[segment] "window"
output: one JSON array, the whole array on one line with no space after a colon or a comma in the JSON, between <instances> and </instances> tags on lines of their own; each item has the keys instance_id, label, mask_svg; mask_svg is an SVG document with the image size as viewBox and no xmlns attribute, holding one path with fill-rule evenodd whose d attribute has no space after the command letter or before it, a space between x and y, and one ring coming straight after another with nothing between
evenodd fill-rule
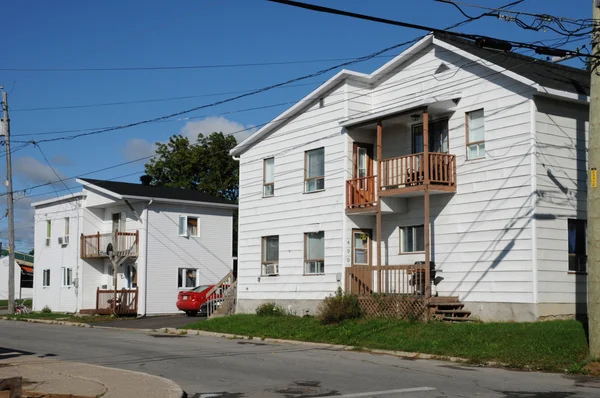
<instances>
[{"instance_id":1,"label":"window","mask_svg":"<svg viewBox=\"0 0 600 398\"><path fill-rule=\"evenodd\" d=\"M66 237L68 238L70 234L70 227L69 222L70 224L70 217L69 219L68 217L64 219L65 223L64 230L64 237Z\"/></svg>"},{"instance_id":2,"label":"window","mask_svg":"<svg viewBox=\"0 0 600 398\"><path fill-rule=\"evenodd\" d=\"M48 269L44 269L43 272L43 277L42 286L45 287L49 287L50 285L50 270Z\"/></svg>"},{"instance_id":3,"label":"window","mask_svg":"<svg viewBox=\"0 0 600 398\"><path fill-rule=\"evenodd\" d=\"M197 269L179 268L178 271L178 288L193 288L198 285L197 281L198 271Z\"/></svg>"},{"instance_id":4,"label":"window","mask_svg":"<svg viewBox=\"0 0 600 398\"><path fill-rule=\"evenodd\" d=\"M429 152L444 153L448 153L448 118L430 122L428 134L429 138ZM423 142L423 124L419 124L417 125L413 125L412 129L413 141L413 153L420 153L424 151Z\"/></svg>"},{"instance_id":5,"label":"window","mask_svg":"<svg viewBox=\"0 0 600 398\"><path fill-rule=\"evenodd\" d=\"M262 275L276 275L280 272L278 270L279 250L279 236L268 236L262 238Z\"/></svg>"},{"instance_id":6,"label":"window","mask_svg":"<svg viewBox=\"0 0 600 398\"><path fill-rule=\"evenodd\" d=\"M568 219L568 255L569 257L568 270L572 272L579 272L583 273L586 272L587 259L586 250L586 221L582 220Z\"/></svg>"},{"instance_id":7,"label":"window","mask_svg":"<svg viewBox=\"0 0 600 398\"><path fill-rule=\"evenodd\" d=\"M324 148L317 149L305 152L305 192L313 192L321 190L324 190Z\"/></svg>"},{"instance_id":8,"label":"window","mask_svg":"<svg viewBox=\"0 0 600 398\"><path fill-rule=\"evenodd\" d=\"M274 196L274 158L264 159L264 174L263 193L264 197L269 197Z\"/></svg>"},{"instance_id":9,"label":"window","mask_svg":"<svg viewBox=\"0 0 600 398\"><path fill-rule=\"evenodd\" d=\"M198 217L184 216L179 216L179 236L192 237L200 237L200 220Z\"/></svg>"},{"instance_id":10,"label":"window","mask_svg":"<svg viewBox=\"0 0 600 398\"><path fill-rule=\"evenodd\" d=\"M46 222L47 228L46 233L46 237L45 246L48 247L50 246L51 242L51 221L49 220L47 221Z\"/></svg>"},{"instance_id":11,"label":"window","mask_svg":"<svg viewBox=\"0 0 600 398\"><path fill-rule=\"evenodd\" d=\"M62 279L61 286L64 287L70 287L72 284L72 268L65 267L61 267L61 281Z\"/></svg>"},{"instance_id":12,"label":"window","mask_svg":"<svg viewBox=\"0 0 600 398\"><path fill-rule=\"evenodd\" d=\"M370 244L370 232L362 231L353 231L353 254L352 265L370 265L370 254L369 250Z\"/></svg>"},{"instance_id":13,"label":"window","mask_svg":"<svg viewBox=\"0 0 600 398\"><path fill-rule=\"evenodd\" d=\"M467 113L466 128L467 150L467 159L485 158L485 139L484 116L484 110L480 109L472 112Z\"/></svg>"},{"instance_id":14,"label":"window","mask_svg":"<svg viewBox=\"0 0 600 398\"><path fill-rule=\"evenodd\" d=\"M33 288L33 269L32 269L28 267L20 266L21 270L20 287L23 288Z\"/></svg>"},{"instance_id":15,"label":"window","mask_svg":"<svg viewBox=\"0 0 600 398\"><path fill-rule=\"evenodd\" d=\"M425 252L424 235L424 225L418 226L401 227L401 253Z\"/></svg>"},{"instance_id":16,"label":"window","mask_svg":"<svg viewBox=\"0 0 600 398\"><path fill-rule=\"evenodd\" d=\"M305 274L324 274L324 231L313 233L305 233Z\"/></svg>"}]
</instances>

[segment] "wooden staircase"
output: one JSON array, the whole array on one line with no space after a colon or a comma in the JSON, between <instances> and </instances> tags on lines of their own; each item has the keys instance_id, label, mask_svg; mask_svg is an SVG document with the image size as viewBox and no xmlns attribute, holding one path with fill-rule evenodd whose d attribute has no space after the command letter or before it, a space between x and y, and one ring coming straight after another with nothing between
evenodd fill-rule
<instances>
[{"instance_id":1,"label":"wooden staircase","mask_svg":"<svg viewBox=\"0 0 600 398\"><path fill-rule=\"evenodd\" d=\"M237 301L237 280L234 279L233 272L230 272L207 293L207 318L214 318L222 316L234 315Z\"/></svg>"},{"instance_id":2,"label":"wooden staircase","mask_svg":"<svg viewBox=\"0 0 600 398\"><path fill-rule=\"evenodd\" d=\"M470 316L471 312L464 309L464 304L460 302L459 298L456 296L451 296L447 297L432 297L428 303L431 319L454 323L463 322L471 322Z\"/></svg>"}]
</instances>

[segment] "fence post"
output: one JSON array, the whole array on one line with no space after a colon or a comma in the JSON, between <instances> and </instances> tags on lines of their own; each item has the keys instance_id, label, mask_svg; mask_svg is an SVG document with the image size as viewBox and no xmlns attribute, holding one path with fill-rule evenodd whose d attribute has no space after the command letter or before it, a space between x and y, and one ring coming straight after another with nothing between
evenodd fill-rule
<instances>
[{"instance_id":1,"label":"fence post","mask_svg":"<svg viewBox=\"0 0 600 398\"><path fill-rule=\"evenodd\" d=\"M101 251L100 244L100 233L98 230L97 235L97 254L99 255Z\"/></svg>"}]
</instances>

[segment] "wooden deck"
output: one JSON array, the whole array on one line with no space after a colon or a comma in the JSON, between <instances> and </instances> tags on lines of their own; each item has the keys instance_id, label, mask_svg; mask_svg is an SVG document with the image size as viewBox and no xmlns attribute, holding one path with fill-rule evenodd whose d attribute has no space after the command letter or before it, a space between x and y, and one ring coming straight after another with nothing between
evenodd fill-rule
<instances>
[{"instance_id":1,"label":"wooden deck","mask_svg":"<svg viewBox=\"0 0 600 398\"><path fill-rule=\"evenodd\" d=\"M137 315L138 305L138 289L102 290L97 288L96 309L84 309L80 310L80 314L116 315Z\"/></svg>"}]
</instances>

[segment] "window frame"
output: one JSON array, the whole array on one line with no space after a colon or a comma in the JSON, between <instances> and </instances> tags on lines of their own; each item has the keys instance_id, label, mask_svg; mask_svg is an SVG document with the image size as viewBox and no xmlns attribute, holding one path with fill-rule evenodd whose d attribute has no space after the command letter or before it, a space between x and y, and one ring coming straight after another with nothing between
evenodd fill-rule
<instances>
[{"instance_id":1,"label":"window frame","mask_svg":"<svg viewBox=\"0 0 600 398\"><path fill-rule=\"evenodd\" d=\"M273 197L275 192L274 186L275 178L275 169L274 171L275 165L275 158L273 157L268 157L270 158L265 158L263 161L263 196L264 198ZM272 166L273 170L273 181L269 182L266 181L267 163L267 162L271 160L272 160L273 164ZM267 196L266 191L268 186L272 187L271 188L271 194Z\"/></svg>"},{"instance_id":2,"label":"window frame","mask_svg":"<svg viewBox=\"0 0 600 398\"><path fill-rule=\"evenodd\" d=\"M372 234L372 230L368 229L352 229L352 251L351 264L352 266L356 265L361 266L368 266L372 265ZM367 242L366 249L357 249L355 246L355 234L360 234L358 233L363 233L367 235ZM368 263L355 263L355 250L362 250L366 253L365 257Z\"/></svg>"},{"instance_id":3,"label":"window frame","mask_svg":"<svg viewBox=\"0 0 600 398\"><path fill-rule=\"evenodd\" d=\"M67 239L70 235L70 217L65 217L64 220L64 227L65 227L63 236Z\"/></svg>"},{"instance_id":4,"label":"window frame","mask_svg":"<svg viewBox=\"0 0 600 398\"><path fill-rule=\"evenodd\" d=\"M581 219L573 219L569 218L567 221L567 249L568 263L567 265L568 273L575 274L587 274L587 240L588 236L587 227L587 220ZM569 240L569 228L572 223L576 224L575 225L575 231L577 232L579 226L578 223L583 223L584 244L582 245L583 253L577 253L577 246L575 249L575 253L570 253ZM575 269L571 269L571 259L575 259L576 262ZM583 260L583 267L581 267L581 260Z\"/></svg>"},{"instance_id":5,"label":"window frame","mask_svg":"<svg viewBox=\"0 0 600 398\"><path fill-rule=\"evenodd\" d=\"M46 247L50 247L51 246L52 230L52 221L50 220L46 220L46 232L45 245Z\"/></svg>"},{"instance_id":6,"label":"window frame","mask_svg":"<svg viewBox=\"0 0 600 398\"><path fill-rule=\"evenodd\" d=\"M193 289L199 285L199 275L200 273L198 268L178 267L177 270L178 274L177 279L177 286L178 290L182 290ZM193 286L187 286L187 271L191 271L195 272L195 280ZM181 287L179 277L182 276L181 283Z\"/></svg>"},{"instance_id":7,"label":"window frame","mask_svg":"<svg viewBox=\"0 0 600 398\"><path fill-rule=\"evenodd\" d=\"M424 247L421 251L417 249L418 244L414 237L418 235L414 232L419 228L423 228L423 245L425 246L425 235L424 237L425 232L424 225L421 224L417 225L412 225L400 226L400 232L399 236L400 240L399 245L399 254L420 254L425 253L426 248ZM413 247L412 251L406 251L406 248L404 246L405 235L410 227L413 231Z\"/></svg>"},{"instance_id":8,"label":"window frame","mask_svg":"<svg viewBox=\"0 0 600 398\"><path fill-rule=\"evenodd\" d=\"M50 287L51 285L51 273L49 268L47 268L42 270L42 287L45 288Z\"/></svg>"},{"instance_id":9,"label":"window frame","mask_svg":"<svg viewBox=\"0 0 600 398\"><path fill-rule=\"evenodd\" d=\"M304 275L325 275L325 262L324 258L325 254L325 231L318 231L316 232L308 232L304 233ZM315 234L320 234L321 232L323 235L323 258L310 258L312 259L307 258L307 253L308 235ZM319 272L309 272L309 267L308 262L321 262L321 267L320 265L321 271Z\"/></svg>"},{"instance_id":10,"label":"window frame","mask_svg":"<svg viewBox=\"0 0 600 398\"><path fill-rule=\"evenodd\" d=\"M178 218L178 236L182 237L191 238L189 237L196 238L201 238L201 220L199 216L195 215L184 215L180 214ZM196 229L196 233L197 234L193 235L189 233L189 219L193 219L197 221ZM185 231L182 235L182 225L185 225ZM182 219L186 220L182 224Z\"/></svg>"},{"instance_id":11,"label":"window frame","mask_svg":"<svg viewBox=\"0 0 600 398\"><path fill-rule=\"evenodd\" d=\"M429 120L428 125L428 133L429 141L428 145L430 153L437 153L450 154L450 141L449 116L444 116L436 119ZM420 135L422 143L424 144L423 138L424 134L423 126L424 126L423 122L411 124L411 148L413 154L423 153L424 148L421 148L421 151L417 152L415 136ZM443 124L445 126L446 138L446 151L443 151L444 138L443 134L439 134L439 144L441 151L437 152L433 151L434 141L434 135L433 133L435 125ZM421 130L420 134L416 134L419 127Z\"/></svg>"},{"instance_id":12,"label":"window frame","mask_svg":"<svg viewBox=\"0 0 600 398\"><path fill-rule=\"evenodd\" d=\"M325 161L325 147L316 148L309 150L305 151L304 156L304 193L308 193L321 192L325 190L325 169L324 165ZM308 171L309 163L308 161L310 152L320 151L323 150L323 175L314 177L307 177L309 170ZM321 189L308 190L308 182L315 180L315 181L320 179L324 180L323 181L323 188Z\"/></svg>"},{"instance_id":13,"label":"window frame","mask_svg":"<svg viewBox=\"0 0 600 398\"><path fill-rule=\"evenodd\" d=\"M484 108L478 108L465 113L465 128L466 150L466 160L472 160L487 159L487 152L485 149L485 145L486 141L485 137L486 133L485 126L485 113ZM470 126L469 124L470 114L480 111L484 114L482 115L483 123L483 134L484 138L483 140L475 141L471 142L469 137L470 131ZM470 149L473 145L477 145L478 151L478 156L473 158L469 157ZM483 156L479 154L479 146L484 143L484 152Z\"/></svg>"},{"instance_id":14,"label":"window frame","mask_svg":"<svg viewBox=\"0 0 600 398\"><path fill-rule=\"evenodd\" d=\"M71 267L61 267L61 287L72 287L73 285L73 268Z\"/></svg>"},{"instance_id":15,"label":"window frame","mask_svg":"<svg viewBox=\"0 0 600 398\"><path fill-rule=\"evenodd\" d=\"M279 250L280 246L279 245L280 241L279 239L279 235L270 235L261 237L261 276L274 276L279 275ZM270 238L277 238L277 260L266 260L266 240ZM268 274L266 272L266 266L272 264L276 265L277 270L276 275Z\"/></svg>"}]
</instances>

